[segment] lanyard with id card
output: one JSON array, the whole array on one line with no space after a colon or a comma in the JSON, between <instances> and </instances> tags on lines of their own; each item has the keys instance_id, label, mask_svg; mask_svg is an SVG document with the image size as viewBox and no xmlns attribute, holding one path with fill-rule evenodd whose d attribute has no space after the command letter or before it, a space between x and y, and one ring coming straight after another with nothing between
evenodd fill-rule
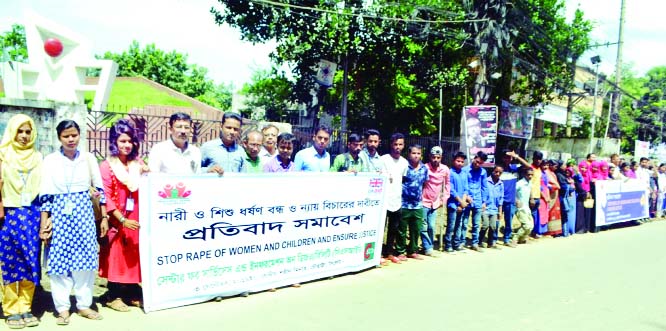
<instances>
[{"instance_id":1,"label":"lanyard with id card","mask_svg":"<svg viewBox=\"0 0 666 331\"><path fill-rule=\"evenodd\" d=\"M68 197L63 209L63 214L66 215L72 215L75 208L75 203L68 199L70 198Z\"/></svg>"},{"instance_id":2,"label":"lanyard with id card","mask_svg":"<svg viewBox=\"0 0 666 331\"><path fill-rule=\"evenodd\" d=\"M134 199L132 197L128 197L126 203L126 211L129 212L133 211L134 209Z\"/></svg>"},{"instance_id":3,"label":"lanyard with id card","mask_svg":"<svg viewBox=\"0 0 666 331\"><path fill-rule=\"evenodd\" d=\"M28 178L31 172L32 171L26 171L24 176L24 171L19 171L20 176L23 183L23 187L21 191L21 204L23 207L27 207L31 206L32 201L30 191L29 193L26 189Z\"/></svg>"}]
</instances>

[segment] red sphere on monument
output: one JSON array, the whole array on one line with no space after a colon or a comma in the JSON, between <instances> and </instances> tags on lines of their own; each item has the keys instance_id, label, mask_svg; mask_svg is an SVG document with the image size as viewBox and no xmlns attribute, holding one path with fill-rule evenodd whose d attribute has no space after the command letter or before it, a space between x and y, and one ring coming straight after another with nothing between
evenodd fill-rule
<instances>
[{"instance_id":1,"label":"red sphere on monument","mask_svg":"<svg viewBox=\"0 0 666 331\"><path fill-rule=\"evenodd\" d=\"M55 38L50 38L45 41L44 45L44 49L47 54L52 57L56 57L60 55L61 54L63 50L63 45L62 43L59 39Z\"/></svg>"}]
</instances>

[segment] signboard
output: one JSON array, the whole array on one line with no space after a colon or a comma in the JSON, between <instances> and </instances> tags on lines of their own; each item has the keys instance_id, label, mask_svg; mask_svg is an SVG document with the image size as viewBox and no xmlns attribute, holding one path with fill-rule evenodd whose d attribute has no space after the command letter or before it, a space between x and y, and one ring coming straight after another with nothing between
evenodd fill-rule
<instances>
[{"instance_id":1,"label":"signboard","mask_svg":"<svg viewBox=\"0 0 666 331\"><path fill-rule=\"evenodd\" d=\"M468 152L467 153L470 158L479 151L482 151L488 155L488 159L483 166L493 166L495 162L495 155L497 132L497 106L466 106L463 111L462 124L462 136L461 149Z\"/></svg>"},{"instance_id":2,"label":"signboard","mask_svg":"<svg viewBox=\"0 0 666 331\"><path fill-rule=\"evenodd\" d=\"M603 180L594 182L596 186L595 199L596 225L600 226L640 219L649 217L648 206L648 196L646 184L636 179L629 179L627 180Z\"/></svg>"},{"instance_id":3,"label":"signboard","mask_svg":"<svg viewBox=\"0 0 666 331\"><path fill-rule=\"evenodd\" d=\"M567 111L566 107L564 107L552 104L548 104L541 107L535 113L535 118L545 121L555 123L562 125L566 125L567 117Z\"/></svg>"},{"instance_id":4,"label":"signboard","mask_svg":"<svg viewBox=\"0 0 666 331\"><path fill-rule=\"evenodd\" d=\"M635 140L635 148L634 157L637 161L638 160L642 157L649 157L650 155L650 143L645 141Z\"/></svg>"},{"instance_id":5,"label":"signboard","mask_svg":"<svg viewBox=\"0 0 666 331\"><path fill-rule=\"evenodd\" d=\"M320 60L319 66L316 77L316 81L321 85L327 87L331 87L333 84L335 73L337 68L337 64L333 62L325 60Z\"/></svg>"},{"instance_id":6,"label":"signboard","mask_svg":"<svg viewBox=\"0 0 666 331\"><path fill-rule=\"evenodd\" d=\"M516 106L507 101L503 100L502 101L499 114L499 121L498 134L511 137L525 139L531 139L533 126L533 118L534 108L528 107Z\"/></svg>"},{"instance_id":7,"label":"signboard","mask_svg":"<svg viewBox=\"0 0 666 331\"><path fill-rule=\"evenodd\" d=\"M211 300L218 296L231 296L247 291L259 291L369 268L379 264L385 221L384 195L386 178L375 173L328 173L320 174L290 173L277 176L266 175L182 176L151 174L145 178L140 191L141 210L140 247L144 308L147 312Z\"/></svg>"}]
</instances>

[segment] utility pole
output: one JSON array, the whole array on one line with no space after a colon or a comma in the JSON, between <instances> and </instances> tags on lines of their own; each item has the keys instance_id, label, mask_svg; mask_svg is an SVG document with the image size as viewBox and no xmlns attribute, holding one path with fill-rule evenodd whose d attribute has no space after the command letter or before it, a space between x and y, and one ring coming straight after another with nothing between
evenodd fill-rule
<instances>
[{"instance_id":1,"label":"utility pole","mask_svg":"<svg viewBox=\"0 0 666 331\"><path fill-rule=\"evenodd\" d=\"M347 129L347 115L348 83L348 57L346 51L343 62L343 87L341 105L341 131L346 133Z\"/></svg>"},{"instance_id":2,"label":"utility pole","mask_svg":"<svg viewBox=\"0 0 666 331\"><path fill-rule=\"evenodd\" d=\"M595 82L593 99L593 103L591 117L591 121L590 142L589 153L592 153L594 149L594 135L596 116L596 109L598 89L599 71L599 66L600 62L599 55L591 58L593 64L596 66L595 75Z\"/></svg>"},{"instance_id":3,"label":"utility pole","mask_svg":"<svg viewBox=\"0 0 666 331\"><path fill-rule=\"evenodd\" d=\"M441 145L442 135L442 120L443 100L443 89L441 85L440 84L439 95L439 117L438 136L438 145Z\"/></svg>"},{"instance_id":4,"label":"utility pole","mask_svg":"<svg viewBox=\"0 0 666 331\"><path fill-rule=\"evenodd\" d=\"M618 112L620 108L621 94L619 89L621 86L622 64L622 51L624 44L624 40L623 33L625 21L625 10L626 12L625 0L621 0L621 7L619 27L618 45L616 61L615 76L616 96L614 100L613 110Z\"/></svg>"}]
</instances>

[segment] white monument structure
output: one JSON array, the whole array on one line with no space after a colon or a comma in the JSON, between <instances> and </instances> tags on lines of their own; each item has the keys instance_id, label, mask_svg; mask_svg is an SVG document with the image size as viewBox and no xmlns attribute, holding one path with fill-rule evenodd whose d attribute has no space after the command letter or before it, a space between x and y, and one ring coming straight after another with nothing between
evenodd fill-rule
<instances>
[{"instance_id":1,"label":"white monument structure","mask_svg":"<svg viewBox=\"0 0 666 331\"><path fill-rule=\"evenodd\" d=\"M84 104L84 93L91 91L95 93L92 110L102 111L106 105L117 70L117 64L110 60L99 60L94 58L89 42L72 31L35 14L26 12L24 22L28 52L29 63L9 62L2 63L4 88L6 97L19 99L48 100L65 103ZM98 84L86 84L87 73L89 69L100 69Z\"/></svg>"}]
</instances>

